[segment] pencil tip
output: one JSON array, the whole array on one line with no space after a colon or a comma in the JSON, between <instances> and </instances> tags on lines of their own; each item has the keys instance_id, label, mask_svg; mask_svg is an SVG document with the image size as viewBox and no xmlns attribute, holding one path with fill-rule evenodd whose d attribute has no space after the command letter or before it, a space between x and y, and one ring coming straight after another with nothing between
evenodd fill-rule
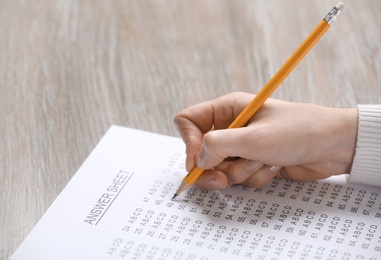
<instances>
[{"instance_id":1,"label":"pencil tip","mask_svg":"<svg viewBox=\"0 0 381 260\"><path fill-rule=\"evenodd\" d=\"M178 195L179 194L175 193L171 200L173 201Z\"/></svg>"}]
</instances>

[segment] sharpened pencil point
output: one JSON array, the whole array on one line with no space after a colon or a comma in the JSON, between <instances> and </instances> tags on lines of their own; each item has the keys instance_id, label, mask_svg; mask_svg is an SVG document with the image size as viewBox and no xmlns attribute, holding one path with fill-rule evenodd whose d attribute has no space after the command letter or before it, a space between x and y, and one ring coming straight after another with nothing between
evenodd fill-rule
<instances>
[{"instance_id":1,"label":"sharpened pencil point","mask_svg":"<svg viewBox=\"0 0 381 260\"><path fill-rule=\"evenodd\" d=\"M175 193L171 200L174 201L174 200L178 195L179 194Z\"/></svg>"}]
</instances>

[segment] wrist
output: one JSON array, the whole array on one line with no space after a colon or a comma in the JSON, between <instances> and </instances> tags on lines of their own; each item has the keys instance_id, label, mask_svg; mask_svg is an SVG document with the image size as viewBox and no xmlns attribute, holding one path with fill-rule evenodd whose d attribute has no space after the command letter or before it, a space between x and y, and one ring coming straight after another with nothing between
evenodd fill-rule
<instances>
[{"instance_id":1,"label":"wrist","mask_svg":"<svg viewBox=\"0 0 381 260\"><path fill-rule=\"evenodd\" d=\"M357 108L332 108L332 117L330 121L329 121L332 125L331 130L327 132L330 134L330 142L331 144L328 161L334 166L332 174L335 175L345 173L349 173L351 169L355 152L356 146L357 133L358 121L358 113Z\"/></svg>"}]
</instances>

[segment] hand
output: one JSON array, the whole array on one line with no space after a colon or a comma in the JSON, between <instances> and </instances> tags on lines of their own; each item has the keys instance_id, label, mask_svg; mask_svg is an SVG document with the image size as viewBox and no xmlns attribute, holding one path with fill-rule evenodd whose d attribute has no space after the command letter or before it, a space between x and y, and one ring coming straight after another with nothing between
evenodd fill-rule
<instances>
[{"instance_id":1,"label":"hand","mask_svg":"<svg viewBox=\"0 0 381 260\"><path fill-rule=\"evenodd\" d=\"M275 176L300 181L308 181L326 178L330 176L345 173L349 173L355 150L357 131L357 108L332 108L309 104L288 102L272 99L268 99L250 121L246 127L231 129L227 129L230 124L255 96L245 93L232 93L210 101L195 105L179 112L174 119L175 124L186 145L186 167L188 171L196 165L205 170L196 183L204 189L222 189L231 184L240 184L250 187L262 187ZM239 159L231 160L225 159L234 157Z\"/></svg>"}]
</instances>

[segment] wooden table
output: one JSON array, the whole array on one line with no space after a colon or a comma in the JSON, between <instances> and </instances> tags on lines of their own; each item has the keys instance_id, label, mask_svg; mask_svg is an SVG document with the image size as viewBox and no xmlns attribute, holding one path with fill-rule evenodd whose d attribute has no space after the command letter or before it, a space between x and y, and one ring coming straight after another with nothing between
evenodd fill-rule
<instances>
[{"instance_id":1,"label":"wooden table","mask_svg":"<svg viewBox=\"0 0 381 260\"><path fill-rule=\"evenodd\" d=\"M70 179L111 124L116 124L171 135L177 135L172 120L175 113L184 107L234 91L257 93L301 42L336 3L328 0L316 1L295 0L291 1L262 0L232 1L142 1L38 0L34 1L0 0L0 252L0 258L6 259L22 241ZM348 10L330 30L275 93L272 97L297 102L310 102L329 106L350 107L360 103L381 103L381 0L346 0Z\"/></svg>"}]
</instances>

